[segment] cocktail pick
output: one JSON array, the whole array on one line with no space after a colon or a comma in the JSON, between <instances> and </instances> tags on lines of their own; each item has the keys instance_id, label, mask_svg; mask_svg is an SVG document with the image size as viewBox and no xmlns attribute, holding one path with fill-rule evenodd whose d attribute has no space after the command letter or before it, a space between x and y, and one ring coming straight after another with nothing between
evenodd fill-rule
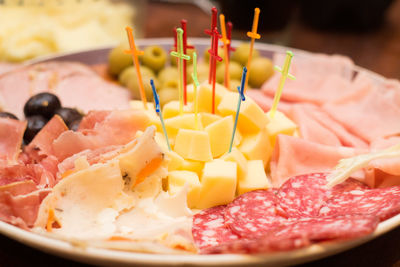
<instances>
[{"instance_id":1,"label":"cocktail pick","mask_svg":"<svg viewBox=\"0 0 400 267\"><path fill-rule=\"evenodd\" d=\"M222 58L218 56L218 44L219 34L217 28L215 28L213 34L212 41L213 39L213 44L210 50L208 50L208 51L210 55L210 64L211 74L212 80L211 78L212 86L212 114L215 114L215 94L216 74L216 61L222 61Z\"/></svg>"},{"instance_id":2,"label":"cocktail pick","mask_svg":"<svg viewBox=\"0 0 400 267\"><path fill-rule=\"evenodd\" d=\"M183 60L190 60L190 56L187 55L183 53L183 39L182 41L183 32L182 28L177 28L177 38L178 42L177 51L172 51L170 54L178 59L178 67L180 75L179 88L179 93L180 111L180 115L184 114L183 113L183 64Z\"/></svg>"},{"instance_id":3,"label":"cocktail pick","mask_svg":"<svg viewBox=\"0 0 400 267\"><path fill-rule=\"evenodd\" d=\"M134 40L132 29L128 25L126 28L130 47L130 50L125 51L125 53L131 54L135 67L137 75L140 92L141 99L143 103L145 109L147 109L147 101L146 97L142 78L140 70L140 66L138 58L138 56L145 54L143 53L145 52L137 50L136 47Z\"/></svg>"},{"instance_id":4,"label":"cocktail pick","mask_svg":"<svg viewBox=\"0 0 400 267\"><path fill-rule=\"evenodd\" d=\"M229 149L229 153L231 152L234 140L235 132L236 132L237 124L239 116L241 103L243 101L245 101L244 88L246 78L247 74L247 69L245 66L243 69L241 80L241 85L237 87L239 94L237 107L235 119L233 129L230 145Z\"/></svg>"},{"instance_id":5,"label":"cocktail pick","mask_svg":"<svg viewBox=\"0 0 400 267\"><path fill-rule=\"evenodd\" d=\"M277 90L274 97L273 103L271 108L270 113L271 118L273 118L277 109L278 103L279 103L282 92L286 79L289 78L295 81L295 77L293 75L289 74L289 70L292 58L293 58L293 54L291 51L287 51L285 60L283 68L281 68L277 66L274 68L282 74L279 82Z\"/></svg>"},{"instance_id":6,"label":"cocktail pick","mask_svg":"<svg viewBox=\"0 0 400 267\"><path fill-rule=\"evenodd\" d=\"M187 53L187 49L193 49L194 47L187 44L187 21L184 19L182 19L181 22L181 26L183 30L182 42L183 46L183 54L185 54ZM183 62L183 95L184 105L188 104L187 103L187 63L185 59Z\"/></svg>"},{"instance_id":7,"label":"cocktail pick","mask_svg":"<svg viewBox=\"0 0 400 267\"><path fill-rule=\"evenodd\" d=\"M248 79L250 72L250 67L252 58L253 50L255 39L259 39L262 37L257 32L259 18L260 10L259 8L255 8L254 13L254 15L252 27L252 31L247 33L247 36L252 39L251 40L247 65L248 72L245 83L245 87L244 91L246 91L248 83Z\"/></svg>"},{"instance_id":8,"label":"cocktail pick","mask_svg":"<svg viewBox=\"0 0 400 267\"><path fill-rule=\"evenodd\" d=\"M236 50L235 48L231 46L232 38L232 32L233 26L232 22L228 21L230 22L227 22L226 27L227 25L227 37L230 42L229 41L228 48L228 57L230 60L230 54L231 50L232 52Z\"/></svg>"},{"instance_id":9,"label":"cocktail pick","mask_svg":"<svg viewBox=\"0 0 400 267\"><path fill-rule=\"evenodd\" d=\"M212 7L211 11L212 13L211 21L211 25L210 29L205 29L205 33L210 36L213 37L213 34L214 30L217 26L217 14L218 12L216 7ZM210 85L212 81L212 76L211 61L211 57L210 60L209 77L208 81ZM213 39L211 37L211 48L213 44Z\"/></svg>"},{"instance_id":10,"label":"cocktail pick","mask_svg":"<svg viewBox=\"0 0 400 267\"><path fill-rule=\"evenodd\" d=\"M220 14L220 21L222 37L221 40L223 43L224 52L225 62L225 70L224 81L224 85L229 91L230 89L230 84L229 65L229 50L228 45L230 44L230 40L227 37L226 29L225 24L225 16L222 14Z\"/></svg>"},{"instance_id":11,"label":"cocktail pick","mask_svg":"<svg viewBox=\"0 0 400 267\"><path fill-rule=\"evenodd\" d=\"M197 71L197 55L195 51L193 54L193 70L192 77L194 84L194 106L195 122L195 126L196 130L199 130L198 121L198 102L197 93L197 89L200 85L198 80Z\"/></svg>"},{"instance_id":12,"label":"cocktail pick","mask_svg":"<svg viewBox=\"0 0 400 267\"><path fill-rule=\"evenodd\" d=\"M230 60L230 52L232 51L236 51L236 48L235 48L231 46L232 38L232 32L233 26L232 22L228 21L226 24L226 34L228 41L229 39L229 44L227 45L228 49L228 57ZM224 43L221 47L222 48L224 47Z\"/></svg>"},{"instance_id":13,"label":"cocktail pick","mask_svg":"<svg viewBox=\"0 0 400 267\"><path fill-rule=\"evenodd\" d=\"M161 123L163 131L167 144L169 150L171 151L171 148L169 142L168 136L164 122L162 114L160 107L160 104L159 97L156 90L153 79L151 79L150 82L152 89L154 97L155 103L155 107L156 111L159 116Z\"/></svg>"}]
</instances>

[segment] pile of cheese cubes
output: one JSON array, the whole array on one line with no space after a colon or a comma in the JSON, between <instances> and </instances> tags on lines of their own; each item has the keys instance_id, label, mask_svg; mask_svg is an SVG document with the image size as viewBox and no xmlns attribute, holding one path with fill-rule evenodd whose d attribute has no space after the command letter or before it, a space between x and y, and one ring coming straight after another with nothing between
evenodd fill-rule
<instances>
[{"instance_id":1,"label":"pile of cheese cubes","mask_svg":"<svg viewBox=\"0 0 400 267\"><path fill-rule=\"evenodd\" d=\"M216 84L215 102L216 106L216 113L211 115L211 106L212 88L206 82L199 87L197 92L198 104L198 112L197 126L193 109L193 85L187 88L188 103L184 108L184 114L179 115L179 101L171 101L164 106L162 111L167 132L172 151L169 151L164 137L160 120L152 107L148 109L152 124L157 126L156 140L164 149L169 159L167 188L171 195L179 192L186 183L188 187L188 204L190 208L202 209L230 203L236 196L252 190L270 188L270 183L265 170L270 159L276 136L280 134L295 135L297 126L282 113L276 112L273 118L266 113L248 96L241 106L232 150L229 154L229 148L231 140L239 95L238 93L229 91L223 86ZM132 108L143 108L143 104L138 101L132 101Z\"/></svg>"}]
</instances>

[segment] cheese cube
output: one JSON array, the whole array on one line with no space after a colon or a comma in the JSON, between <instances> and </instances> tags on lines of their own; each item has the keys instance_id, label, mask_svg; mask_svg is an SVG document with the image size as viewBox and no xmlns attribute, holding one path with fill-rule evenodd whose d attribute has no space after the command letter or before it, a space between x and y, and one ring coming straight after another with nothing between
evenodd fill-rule
<instances>
[{"instance_id":1,"label":"cheese cube","mask_svg":"<svg viewBox=\"0 0 400 267\"><path fill-rule=\"evenodd\" d=\"M187 101L189 102L193 102L194 100L194 84L188 84L186 88L187 97Z\"/></svg>"},{"instance_id":2,"label":"cheese cube","mask_svg":"<svg viewBox=\"0 0 400 267\"><path fill-rule=\"evenodd\" d=\"M270 181L268 179L265 172L263 162L260 160L251 160L247 162L247 167L248 167L246 175L240 179L238 179L238 193L239 195L247 192L259 189L266 189L270 187L271 187Z\"/></svg>"},{"instance_id":3,"label":"cheese cube","mask_svg":"<svg viewBox=\"0 0 400 267\"><path fill-rule=\"evenodd\" d=\"M228 116L224 118L214 122L205 127L205 130L208 134L210 138L211 151L214 158L221 156L229 150L230 143L233 130L233 120L232 116Z\"/></svg>"},{"instance_id":4,"label":"cheese cube","mask_svg":"<svg viewBox=\"0 0 400 267\"><path fill-rule=\"evenodd\" d=\"M214 122L221 119L222 117L218 115L215 114L202 112L201 114L200 112L200 116L203 127L205 127Z\"/></svg>"},{"instance_id":5,"label":"cheese cube","mask_svg":"<svg viewBox=\"0 0 400 267\"><path fill-rule=\"evenodd\" d=\"M255 133L259 131L265 127L268 122L268 118L261 108L250 98L246 96L246 100L241 103L241 106L238 121L238 127L243 134L248 133ZM239 94L235 92L229 92L224 95L218 107L218 112L223 116L231 115L234 116L236 115L237 106Z\"/></svg>"},{"instance_id":6,"label":"cheese cube","mask_svg":"<svg viewBox=\"0 0 400 267\"><path fill-rule=\"evenodd\" d=\"M266 124L266 129L270 138L272 146L276 145L275 144L276 137L278 134L293 135L297 129L297 125L283 114L282 112L276 111L274 116L272 119L270 112L265 113L269 119L269 121L267 125Z\"/></svg>"},{"instance_id":7,"label":"cheese cube","mask_svg":"<svg viewBox=\"0 0 400 267\"><path fill-rule=\"evenodd\" d=\"M231 152L229 154L229 152L219 158L222 160L227 161L236 162L237 166L237 173L238 181L244 179L244 178L247 173L248 166L247 164L247 160L243 154L235 147L233 147Z\"/></svg>"},{"instance_id":8,"label":"cheese cube","mask_svg":"<svg viewBox=\"0 0 400 267\"><path fill-rule=\"evenodd\" d=\"M268 134L265 128L257 134L248 135L244 137L239 147L239 149L244 155L248 160L262 160L264 164L264 168L266 166L270 158L272 152L272 148L270 142Z\"/></svg>"},{"instance_id":9,"label":"cheese cube","mask_svg":"<svg viewBox=\"0 0 400 267\"><path fill-rule=\"evenodd\" d=\"M189 171L170 171L168 174L168 189L169 193L173 195L180 191L185 184L188 184L187 203L189 208L194 208L199 200L200 196L201 185L197 173Z\"/></svg>"},{"instance_id":10,"label":"cheese cube","mask_svg":"<svg viewBox=\"0 0 400 267\"><path fill-rule=\"evenodd\" d=\"M211 162L206 162L203 170L203 174L201 180L201 189L200 198L196 206L197 208L202 209L209 208L214 206L227 204L234 200L237 182L236 169L237 168L236 163L219 160L218 159Z\"/></svg>"},{"instance_id":11,"label":"cheese cube","mask_svg":"<svg viewBox=\"0 0 400 267\"><path fill-rule=\"evenodd\" d=\"M165 119L169 118L174 117L180 114L180 102L178 101L171 101L167 103L166 103L163 108L162 110L163 118ZM193 108L192 103L186 103L188 104L183 106L183 110L184 114L190 113L193 112Z\"/></svg>"},{"instance_id":12,"label":"cheese cube","mask_svg":"<svg viewBox=\"0 0 400 267\"><path fill-rule=\"evenodd\" d=\"M181 168L180 166L179 170L186 170L191 171L196 173L201 177L204 166L204 162L200 161L188 160L184 160L182 163Z\"/></svg>"},{"instance_id":13,"label":"cheese cube","mask_svg":"<svg viewBox=\"0 0 400 267\"><path fill-rule=\"evenodd\" d=\"M179 129L187 129L194 130L196 129L195 124L195 115L193 114L183 114L185 115L178 116L171 118L169 118L164 120L166 129L168 134L169 139L174 139L178 133ZM203 129L203 127L201 123L201 120L199 118L199 129Z\"/></svg>"},{"instance_id":14,"label":"cheese cube","mask_svg":"<svg viewBox=\"0 0 400 267\"><path fill-rule=\"evenodd\" d=\"M178 154L175 152L171 150L172 151L167 150L166 153L168 160L169 158L168 167L168 171L171 171L178 170L182 167L185 160Z\"/></svg>"},{"instance_id":15,"label":"cheese cube","mask_svg":"<svg viewBox=\"0 0 400 267\"><path fill-rule=\"evenodd\" d=\"M211 113L212 111L212 86L207 83L202 83L198 88L198 108L199 112L206 112ZM228 92L226 88L221 85L217 84L215 86L215 110L217 110L217 108L226 93Z\"/></svg>"},{"instance_id":16,"label":"cheese cube","mask_svg":"<svg viewBox=\"0 0 400 267\"><path fill-rule=\"evenodd\" d=\"M184 158L184 159L188 159L200 161L210 161L213 159L212 156L210 144L210 139L208 133L204 131L189 130L185 129L180 129L176 137L175 142L174 151Z\"/></svg>"}]
</instances>

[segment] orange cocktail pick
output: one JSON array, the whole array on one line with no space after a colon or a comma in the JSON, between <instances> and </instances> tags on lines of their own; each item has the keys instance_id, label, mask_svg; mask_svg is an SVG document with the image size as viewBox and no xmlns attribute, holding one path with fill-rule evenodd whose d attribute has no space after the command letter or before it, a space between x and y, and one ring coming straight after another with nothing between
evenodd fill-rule
<instances>
[{"instance_id":1,"label":"orange cocktail pick","mask_svg":"<svg viewBox=\"0 0 400 267\"><path fill-rule=\"evenodd\" d=\"M143 103L145 109L147 109L147 101L146 97L142 78L140 70L140 66L138 58L139 55L143 55L145 53L142 51L137 50L135 44L132 29L131 27L127 26L126 29L128 37L130 48L130 50L125 51L125 53L131 54L133 59L133 60L136 70L138 81L140 92L141 99Z\"/></svg>"},{"instance_id":2,"label":"orange cocktail pick","mask_svg":"<svg viewBox=\"0 0 400 267\"><path fill-rule=\"evenodd\" d=\"M224 81L224 85L229 91L230 89L230 84L229 65L229 49L228 45L230 44L230 40L227 37L226 29L225 24L225 16L222 14L220 14L220 21L222 37L221 40L223 43L224 52L225 62L225 70Z\"/></svg>"},{"instance_id":3,"label":"orange cocktail pick","mask_svg":"<svg viewBox=\"0 0 400 267\"><path fill-rule=\"evenodd\" d=\"M249 52L248 61L246 67L247 65L247 74L245 84L244 91L246 91L248 83L248 79L250 75L250 67L252 58L253 50L255 39L259 39L262 37L257 32L259 17L260 10L259 8L255 8L254 13L253 23L252 27L252 31L247 33L247 36L251 38L251 40Z\"/></svg>"}]
</instances>

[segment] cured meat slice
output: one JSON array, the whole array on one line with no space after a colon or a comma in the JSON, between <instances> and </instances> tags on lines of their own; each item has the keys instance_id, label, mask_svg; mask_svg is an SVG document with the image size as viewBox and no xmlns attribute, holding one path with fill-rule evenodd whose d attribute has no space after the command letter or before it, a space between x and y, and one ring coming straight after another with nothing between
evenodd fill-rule
<instances>
[{"instance_id":1,"label":"cured meat slice","mask_svg":"<svg viewBox=\"0 0 400 267\"><path fill-rule=\"evenodd\" d=\"M277 195L279 204L278 210L286 217L313 217L318 216L320 209L329 197L329 195L325 186L326 182L326 175L322 173L312 173L314 174L301 175L293 177L284 183L279 190Z\"/></svg>"},{"instance_id":2,"label":"cured meat slice","mask_svg":"<svg viewBox=\"0 0 400 267\"><path fill-rule=\"evenodd\" d=\"M268 234L277 237L281 236L285 237L293 235L302 235L307 237L310 242L317 242L331 240L345 240L360 237L369 234L374 231L379 222L378 218L371 215L350 214L348 215L326 217L302 218L291 224L280 228Z\"/></svg>"},{"instance_id":3,"label":"cured meat slice","mask_svg":"<svg viewBox=\"0 0 400 267\"><path fill-rule=\"evenodd\" d=\"M393 186L393 187L373 189L368 189L362 190L358 189L352 190L338 194L328 200L326 205L324 205L319 212L320 216L335 216L349 214L368 214L376 216L382 221L387 219L399 213L400 213L400 186Z\"/></svg>"},{"instance_id":4,"label":"cured meat slice","mask_svg":"<svg viewBox=\"0 0 400 267\"><path fill-rule=\"evenodd\" d=\"M68 130L68 128L61 117L57 115L55 115L39 132L33 139L25 149L25 150L31 157L35 156L33 154L37 153L39 155L53 155L54 153L52 148L52 144L55 139L59 137L62 133Z\"/></svg>"},{"instance_id":5,"label":"cured meat slice","mask_svg":"<svg viewBox=\"0 0 400 267\"><path fill-rule=\"evenodd\" d=\"M345 240L359 237L367 235L373 232L378 224L378 220L375 216L365 215L344 215L346 216L310 218L303 218L278 228L261 237L254 239L243 239L231 241L212 247L206 248L200 252L206 254L233 253L244 253L248 254L265 253L291 250L300 248L316 242L338 240Z\"/></svg>"},{"instance_id":6,"label":"cured meat slice","mask_svg":"<svg viewBox=\"0 0 400 267\"><path fill-rule=\"evenodd\" d=\"M249 192L240 196L227 206L225 210L225 224L232 229L232 231L242 237L248 238L252 238L261 236L286 222L287 219L277 214L276 209L277 203L276 190L258 190L256 191Z\"/></svg>"},{"instance_id":7,"label":"cured meat slice","mask_svg":"<svg viewBox=\"0 0 400 267\"><path fill-rule=\"evenodd\" d=\"M104 109L108 110L119 109L126 109L130 108L129 102L131 98L130 92L119 85L106 81L100 77L89 67L79 63L69 62L47 62L19 68L13 71L8 72L0 76L0 100L4 110L12 113L20 118L24 118L23 109L23 105L31 96L41 92L50 92L55 94L59 97L62 104L67 107L76 108L85 112L92 110Z\"/></svg>"},{"instance_id":8,"label":"cured meat slice","mask_svg":"<svg viewBox=\"0 0 400 267\"><path fill-rule=\"evenodd\" d=\"M257 254L266 253L287 251L304 247L310 245L309 240L303 235L296 234L292 234L289 236L283 236L277 237L271 236L254 239L243 239L235 240L217 245L217 246L208 247L200 251L201 254L223 254L227 253L248 254Z\"/></svg>"},{"instance_id":9,"label":"cured meat slice","mask_svg":"<svg viewBox=\"0 0 400 267\"><path fill-rule=\"evenodd\" d=\"M26 126L26 122L23 122L7 118L0 118L0 161L3 160L7 162L16 162L19 154L23 136Z\"/></svg>"},{"instance_id":10,"label":"cured meat slice","mask_svg":"<svg viewBox=\"0 0 400 267\"><path fill-rule=\"evenodd\" d=\"M201 250L208 247L215 246L233 240L237 240L239 237L234 233L229 228L225 226L224 212L225 206L218 206L208 209L204 210L194 216L193 223L192 232L195 244Z\"/></svg>"},{"instance_id":11,"label":"cured meat slice","mask_svg":"<svg viewBox=\"0 0 400 267\"><path fill-rule=\"evenodd\" d=\"M288 179L293 176L307 173L322 172L330 170L335 167L340 159L355 156L357 151L355 149L347 147L336 147L324 145L285 135L278 135L270 163L272 183L274 187L279 187Z\"/></svg>"}]
</instances>

